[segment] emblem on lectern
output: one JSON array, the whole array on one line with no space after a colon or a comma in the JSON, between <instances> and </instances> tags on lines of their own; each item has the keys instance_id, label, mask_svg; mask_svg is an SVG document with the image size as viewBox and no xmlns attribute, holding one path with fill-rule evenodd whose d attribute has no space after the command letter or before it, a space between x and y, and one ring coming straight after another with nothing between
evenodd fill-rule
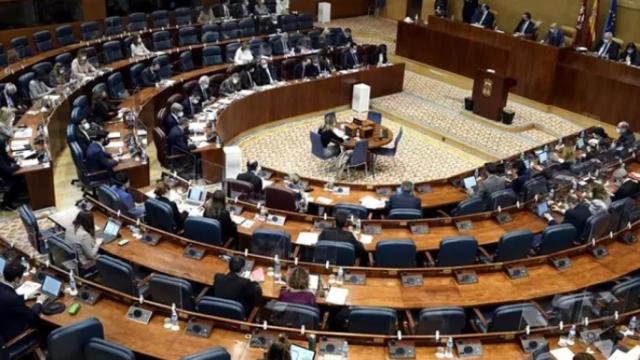
<instances>
[{"instance_id":1,"label":"emblem on lectern","mask_svg":"<svg viewBox=\"0 0 640 360\"><path fill-rule=\"evenodd\" d=\"M482 94L487 97L490 97L492 93L493 84L493 80L489 79L484 79L482 89Z\"/></svg>"}]
</instances>

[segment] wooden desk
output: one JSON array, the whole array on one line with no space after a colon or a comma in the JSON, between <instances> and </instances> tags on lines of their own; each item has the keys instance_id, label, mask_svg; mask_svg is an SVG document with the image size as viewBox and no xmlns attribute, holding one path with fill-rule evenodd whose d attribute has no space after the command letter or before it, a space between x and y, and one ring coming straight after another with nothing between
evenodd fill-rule
<instances>
[{"instance_id":1,"label":"wooden desk","mask_svg":"<svg viewBox=\"0 0 640 360\"><path fill-rule=\"evenodd\" d=\"M373 124L372 136L365 138L361 136L360 140L368 140L368 149L376 149L384 146L390 143L394 138L393 132L385 126ZM355 137L350 137L349 139L341 143L342 146L347 149L352 149L356 146L357 141Z\"/></svg>"}]
</instances>

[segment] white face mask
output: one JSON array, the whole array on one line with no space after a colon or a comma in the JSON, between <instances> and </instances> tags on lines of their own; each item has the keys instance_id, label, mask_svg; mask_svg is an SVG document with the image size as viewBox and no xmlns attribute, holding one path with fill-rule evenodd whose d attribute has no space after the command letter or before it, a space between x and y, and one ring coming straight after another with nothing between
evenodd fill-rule
<instances>
[{"instance_id":1,"label":"white face mask","mask_svg":"<svg viewBox=\"0 0 640 360\"><path fill-rule=\"evenodd\" d=\"M267 63L262 63L261 66L263 68L267 68Z\"/></svg>"},{"instance_id":2,"label":"white face mask","mask_svg":"<svg viewBox=\"0 0 640 360\"><path fill-rule=\"evenodd\" d=\"M184 116L184 112L180 111L182 112L178 112L177 115L178 118L182 118Z\"/></svg>"},{"instance_id":3,"label":"white face mask","mask_svg":"<svg viewBox=\"0 0 640 360\"><path fill-rule=\"evenodd\" d=\"M233 79L233 83L236 84L238 83L238 79Z\"/></svg>"},{"instance_id":4,"label":"white face mask","mask_svg":"<svg viewBox=\"0 0 640 360\"><path fill-rule=\"evenodd\" d=\"M86 122L82 124L83 129L87 130L90 129L90 124L87 122Z\"/></svg>"},{"instance_id":5,"label":"white face mask","mask_svg":"<svg viewBox=\"0 0 640 360\"><path fill-rule=\"evenodd\" d=\"M191 101L193 104L198 104L200 102L199 99L195 98L192 98Z\"/></svg>"}]
</instances>

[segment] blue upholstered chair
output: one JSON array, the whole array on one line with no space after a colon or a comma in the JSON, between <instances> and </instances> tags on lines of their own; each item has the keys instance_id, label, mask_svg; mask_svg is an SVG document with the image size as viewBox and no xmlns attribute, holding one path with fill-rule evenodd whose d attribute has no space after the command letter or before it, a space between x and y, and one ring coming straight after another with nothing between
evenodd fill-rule
<instances>
[{"instance_id":1,"label":"blue upholstered chair","mask_svg":"<svg viewBox=\"0 0 640 360\"><path fill-rule=\"evenodd\" d=\"M140 31L146 29L147 27L147 23L146 14L141 12L136 12L128 15L128 27L129 31L134 32Z\"/></svg>"},{"instance_id":2,"label":"blue upholstered chair","mask_svg":"<svg viewBox=\"0 0 640 360\"><path fill-rule=\"evenodd\" d=\"M422 212L420 209L402 208L397 208L395 209L391 209L387 217L388 219L393 220L403 220L422 219Z\"/></svg>"},{"instance_id":3,"label":"blue upholstered chair","mask_svg":"<svg viewBox=\"0 0 640 360\"><path fill-rule=\"evenodd\" d=\"M84 360L84 352L85 348L92 339L104 339L104 333L103 326L97 318L89 318L78 322L52 330L48 336L47 341L47 360L66 360L75 359Z\"/></svg>"},{"instance_id":4,"label":"blue upholstered chair","mask_svg":"<svg viewBox=\"0 0 640 360\"><path fill-rule=\"evenodd\" d=\"M204 296L196 303L196 311L204 314L242 321L246 318L244 306L240 302L232 300L209 296Z\"/></svg>"},{"instance_id":5,"label":"blue upholstered chair","mask_svg":"<svg viewBox=\"0 0 640 360\"><path fill-rule=\"evenodd\" d=\"M84 346L84 360L136 360L135 354L131 350L117 344L112 343L100 338L93 338Z\"/></svg>"},{"instance_id":6,"label":"blue upholstered chair","mask_svg":"<svg viewBox=\"0 0 640 360\"><path fill-rule=\"evenodd\" d=\"M476 312L477 317L471 320L473 327L479 332L489 333L496 332L501 332L522 331L529 324L532 328L546 324L543 314L539 310L533 303L520 303L514 304L503 305L486 312ZM525 315L530 319L538 319L538 323L530 324L525 319Z\"/></svg>"},{"instance_id":7,"label":"blue upholstered chair","mask_svg":"<svg viewBox=\"0 0 640 360\"><path fill-rule=\"evenodd\" d=\"M352 333L361 333L385 335L395 334L397 330L397 315L396 310L385 308L363 307L355 307L351 309L348 320L348 331Z\"/></svg>"},{"instance_id":8,"label":"blue upholstered chair","mask_svg":"<svg viewBox=\"0 0 640 360\"><path fill-rule=\"evenodd\" d=\"M173 277L154 273L149 277L149 293L151 300L167 305L176 304L176 308L192 311L195 309L193 288L189 282L183 279Z\"/></svg>"},{"instance_id":9,"label":"blue upholstered chair","mask_svg":"<svg viewBox=\"0 0 640 360\"><path fill-rule=\"evenodd\" d=\"M469 215L486 211L487 204L484 198L478 197L472 197L464 200L460 202L452 212L452 216L462 216Z\"/></svg>"},{"instance_id":10,"label":"blue upholstered chair","mask_svg":"<svg viewBox=\"0 0 640 360\"><path fill-rule=\"evenodd\" d=\"M266 308L270 311L270 322L277 326L281 326L299 328L304 325L306 329L316 329L320 328L320 323L321 319L319 310L315 307L306 305L291 303L287 303L276 301L272 301L267 304Z\"/></svg>"},{"instance_id":11,"label":"blue upholstered chair","mask_svg":"<svg viewBox=\"0 0 640 360\"><path fill-rule=\"evenodd\" d=\"M56 37L57 41L60 46L64 46L72 44L77 42L77 41L73 32L73 29L71 25L66 24L56 28Z\"/></svg>"},{"instance_id":12,"label":"blue upholstered chair","mask_svg":"<svg viewBox=\"0 0 640 360\"><path fill-rule=\"evenodd\" d=\"M118 35L124 32L124 29L121 17L117 16L111 16L113 17L108 17L104 19L104 32L106 36L109 36Z\"/></svg>"},{"instance_id":13,"label":"blue upholstered chair","mask_svg":"<svg viewBox=\"0 0 640 360\"><path fill-rule=\"evenodd\" d=\"M580 241L583 243L589 242L593 239L598 239L609 233L610 229L610 215L607 211L603 211L590 216L587 220L582 235L581 233Z\"/></svg>"},{"instance_id":14,"label":"blue upholstered chair","mask_svg":"<svg viewBox=\"0 0 640 360\"><path fill-rule=\"evenodd\" d=\"M255 230L252 235L251 248L251 253L267 256L271 256L278 255L281 259L289 257L291 250L291 237L289 233L281 230L269 229L264 228Z\"/></svg>"},{"instance_id":15,"label":"blue upholstered chair","mask_svg":"<svg viewBox=\"0 0 640 360\"><path fill-rule=\"evenodd\" d=\"M83 41L88 41L96 39L102 36L102 34L99 28L97 23L94 21L89 21L87 22L83 22L80 27L81 29L81 37Z\"/></svg>"},{"instance_id":16,"label":"blue upholstered chair","mask_svg":"<svg viewBox=\"0 0 640 360\"><path fill-rule=\"evenodd\" d=\"M176 228L173 213L171 208L168 204L152 198L145 201L145 221L149 226L158 228L158 229L169 232L173 232Z\"/></svg>"},{"instance_id":17,"label":"blue upholstered chair","mask_svg":"<svg viewBox=\"0 0 640 360\"><path fill-rule=\"evenodd\" d=\"M230 355L225 348L221 347L216 347L194 354L183 357L181 360L232 360Z\"/></svg>"},{"instance_id":18,"label":"blue upholstered chair","mask_svg":"<svg viewBox=\"0 0 640 360\"><path fill-rule=\"evenodd\" d=\"M320 238L314 247L313 258L313 262L318 263L324 263L328 262L333 265L340 266L354 266L356 259L355 249L352 243L324 240Z\"/></svg>"},{"instance_id":19,"label":"blue upholstered chair","mask_svg":"<svg viewBox=\"0 0 640 360\"><path fill-rule=\"evenodd\" d=\"M226 61L229 63L233 63L235 54L238 48L242 45L238 42L233 42L226 45L224 50L225 56Z\"/></svg>"},{"instance_id":20,"label":"blue upholstered chair","mask_svg":"<svg viewBox=\"0 0 640 360\"><path fill-rule=\"evenodd\" d=\"M489 210L497 210L499 207L503 209L507 207L515 205L518 200L517 196L512 189L504 189L492 193L489 197Z\"/></svg>"},{"instance_id":21,"label":"blue upholstered chair","mask_svg":"<svg viewBox=\"0 0 640 360\"><path fill-rule=\"evenodd\" d=\"M476 261L478 246L476 239L470 236L457 236L444 239L440 242L436 265L439 267L449 267L469 265L474 264Z\"/></svg>"},{"instance_id":22,"label":"blue upholstered chair","mask_svg":"<svg viewBox=\"0 0 640 360\"><path fill-rule=\"evenodd\" d=\"M409 268L416 267L416 245L411 239L399 239L397 240L383 240L376 243L375 258L375 267L396 268Z\"/></svg>"},{"instance_id":23,"label":"blue upholstered chair","mask_svg":"<svg viewBox=\"0 0 640 360\"><path fill-rule=\"evenodd\" d=\"M191 71L195 69L195 66L193 60L191 51L187 51L180 52L178 63L180 72L186 72Z\"/></svg>"},{"instance_id":24,"label":"blue upholstered chair","mask_svg":"<svg viewBox=\"0 0 640 360\"><path fill-rule=\"evenodd\" d=\"M107 79L107 83L109 96L113 99L121 99L125 98L128 94L127 89L126 89L122 75L120 72L113 72Z\"/></svg>"},{"instance_id":25,"label":"blue upholstered chair","mask_svg":"<svg viewBox=\"0 0 640 360\"><path fill-rule=\"evenodd\" d=\"M179 46L187 46L197 44L199 43L199 34L197 29L193 27L189 26L187 27L183 27L179 29L178 36L178 42Z\"/></svg>"},{"instance_id":26,"label":"blue upholstered chair","mask_svg":"<svg viewBox=\"0 0 640 360\"><path fill-rule=\"evenodd\" d=\"M515 230L503 234L500 239L496 250L490 260L494 262L506 262L526 258L530 252L533 244L534 236L529 230Z\"/></svg>"},{"instance_id":27,"label":"blue upholstered chair","mask_svg":"<svg viewBox=\"0 0 640 360\"><path fill-rule=\"evenodd\" d=\"M540 244L537 253L539 255L547 255L568 249L577 241L577 230L572 224L564 223L565 224L560 224L548 226L543 230Z\"/></svg>"},{"instance_id":28,"label":"blue upholstered chair","mask_svg":"<svg viewBox=\"0 0 640 360\"><path fill-rule=\"evenodd\" d=\"M124 55L122 49L120 41L110 41L103 44L103 52L106 63L110 63L124 59Z\"/></svg>"},{"instance_id":29,"label":"blue upholstered chair","mask_svg":"<svg viewBox=\"0 0 640 360\"><path fill-rule=\"evenodd\" d=\"M203 65L206 66L218 65L224 63L220 46L215 45L211 46L207 46L203 49L202 53L203 59Z\"/></svg>"},{"instance_id":30,"label":"blue upholstered chair","mask_svg":"<svg viewBox=\"0 0 640 360\"><path fill-rule=\"evenodd\" d=\"M138 296L138 291L137 282L134 271L131 265L119 259L111 257L107 255L99 255L96 261L96 268L98 272L100 281L104 285L120 292L134 296Z\"/></svg>"},{"instance_id":31,"label":"blue upholstered chair","mask_svg":"<svg viewBox=\"0 0 640 360\"><path fill-rule=\"evenodd\" d=\"M416 334L425 335L434 335L438 330L441 335L461 334L466 324L466 317L464 309L460 307L440 307L438 308L426 308L421 310L418 316L418 321L414 330Z\"/></svg>"},{"instance_id":32,"label":"blue upholstered chair","mask_svg":"<svg viewBox=\"0 0 640 360\"><path fill-rule=\"evenodd\" d=\"M368 209L360 204L344 203L338 203L334 206L334 210L333 212L334 216L339 213L345 213L349 217L353 216L356 218L364 220L368 218Z\"/></svg>"},{"instance_id":33,"label":"blue upholstered chair","mask_svg":"<svg viewBox=\"0 0 640 360\"><path fill-rule=\"evenodd\" d=\"M353 150L347 161L346 166L347 171L349 179L351 179L351 169L363 166L365 169L365 175L368 176L368 169L369 147L368 140L361 140L357 141Z\"/></svg>"},{"instance_id":34,"label":"blue upholstered chair","mask_svg":"<svg viewBox=\"0 0 640 360\"><path fill-rule=\"evenodd\" d=\"M185 220L184 227L184 231L183 236L191 240L207 244L219 246L223 246L223 241L221 233L221 228L219 220L202 217L189 217Z\"/></svg>"},{"instance_id":35,"label":"blue upholstered chair","mask_svg":"<svg viewBox=\"0 0 640 360\"><path fill-rule=\"evenodd\" d=\"M206 32L205 33L203 29L203 34L201 40L202 44L214 43L218 42L220 40L220 36L218 32L212 31L208 31Z\"/></svg>"},{"instance_id":36,"label":"blue upholstered chair","mask_svg":"<svg viewBox=\"0 0 640 360\"><path fill-rule=\"evenodd\" d=\"M152 34L153 46L155 51L160 51L167 50L173 47L173 43L171 35L168 31L157 31Z\"/></svg>"},{"instance_id":37,"label":"blue upholstered chair","mask_svg":"<svg viewBox=\"0 0 640 360\"><path fill-rule=\"evenodd\" d=\"M11 47L17 54L20 59L25 59L23 58L29 57L33 55L32 49L26 36L19 36L11 39L10 42Z\"/></svg>"},{"instance_id":38,"label":"blue upholstered chair","mask_svg":"<svg viewBox=\"0 0 640 360\"><path fill-rule=\"evenodd\" d=\"M192 9L188 7L179 7L174 10L174 16L176 24L176 25L181 26L187 25L191 24L193 20L192 15Z\"/></svg>"},{"instance_id":39,"label":"blue upholstered chair","mask_svg":"<svg viewBox=\"0 0 640 360\"><path fill-rule=\"evenodd\" d=\"M167 10L156 10L151 13L150 17L153 29L154 28L155 29L164 27L168 27L170 23L169 14Z\"/></svg>"},{"instance_id":40,"label":"blue upholstered chair","mask_svg":"<svg viewBox=\"0 0 640 360\"><path fill-rule=\"evenodd\" d=\"M39 31L33 34L33 40L35 45L38 52L44 52L53 49L53 42L51 32L47 30L42 30L44 31Z\"/></svg>"}]
</instances>

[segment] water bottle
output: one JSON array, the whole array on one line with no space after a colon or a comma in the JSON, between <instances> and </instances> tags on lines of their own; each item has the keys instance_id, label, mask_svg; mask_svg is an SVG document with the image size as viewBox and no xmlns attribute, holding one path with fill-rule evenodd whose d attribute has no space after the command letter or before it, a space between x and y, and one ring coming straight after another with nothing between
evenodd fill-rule
<instances>
[{"instance_id":1,"label":"water bottle","mask_svg":"<svg viewBox=\"0 0 640 360\"><path fill-rule=\"evenodd\" d=\"M454 343L452 337L449 337L446 344L445 354L445 358L453 358L453 349Z\"/></svg>"},{"instance_id":2,"label":"water bottle","mask_svg":"<svg viewBox=\"0 0 640 360\"><path fill-rule=\"evenodd\" d=\"M349 351L349 346L347 341L345 340L344 339L341 351L343 360L344 359L348 359Z\"/></svg>"},{"instance_id":3,"label":"water bottle","mask_svg":"<svg viewBox=\"0 0 640 360\"><path fill-rule=\"evenodd\" d=\"M281 264L278 255L275 255L274 260L274 280L275 282L279 282L281 279Z\"/></svg>"},{"instance_id":4,"label":"water bottle","mask_svg":"<svg viewBox=\"0 0 640 360\"><path fill-rule=\"evenodd\" d=\"M342 267L339 267L338 270L336 282L336 284L341 285L344 283L344 271Z\"/></svg>"},{"instance_id":5,"label":"water bottle","mask_svg":"<svg viewBox=\"0 0 640 360\"><path fill-rule=\"evenodd\" d=\"M358 235L361 231L361 220L358 218L356 218L355 223L355 231Z\"/></svg>"},{"instance_id":6,"label":"water bottle","mask_svg":"<svg viewBox=\"0 0 640 360\"><path fill-rule=\"evenodd\" d=\"M635 332L637 328L637 320L636 316L633 316L630 320L628 325L628 329L632 332Z\"/></svg>"},{"instance_id":7,"label":"water bottle","mask_svg":"<svg viewBox=\"0 0 640 360\"><path fill-rule=\"evenodd\" d=\"M573 345L575 344L576 330L576 326L574 323L571 328L568 335L567 340L567 344L569 345Z\"/></svg>"},{"instance_id":8,"label":"water bottle","mask_svg":"<svg viewBox=\"0 0 640 360\"><path fill-rule=\"evenodd\" d=\"M77 290L77 286L73 272L73 270L70 270L69 273L69 293L72 297L73 296L77 295L78 291Z\"/></svg>"},{"instance_id":9,"label":"water bottle","mask_svg":"<svg viewBox=\"0 0 640 360\"><path fill-rule=\"evenodd\" d=\"M178 320L178 316L175 303L172 303L171 318L170 316L171 329L175 331L178 330L179 330Z\"/></svg>"},{"instance_id":10,"label":"water bottle","mask_svg":"<svg viewBox=\"0 0 640 360\"><path fill-rule=\"evenodd\" d=\"M23 257L22 256L20 262L23 267L24 267L24 271L23 276L28 276L29 274L30 269L30 265L28 261Z\"/></svg>"}]
</instances>

